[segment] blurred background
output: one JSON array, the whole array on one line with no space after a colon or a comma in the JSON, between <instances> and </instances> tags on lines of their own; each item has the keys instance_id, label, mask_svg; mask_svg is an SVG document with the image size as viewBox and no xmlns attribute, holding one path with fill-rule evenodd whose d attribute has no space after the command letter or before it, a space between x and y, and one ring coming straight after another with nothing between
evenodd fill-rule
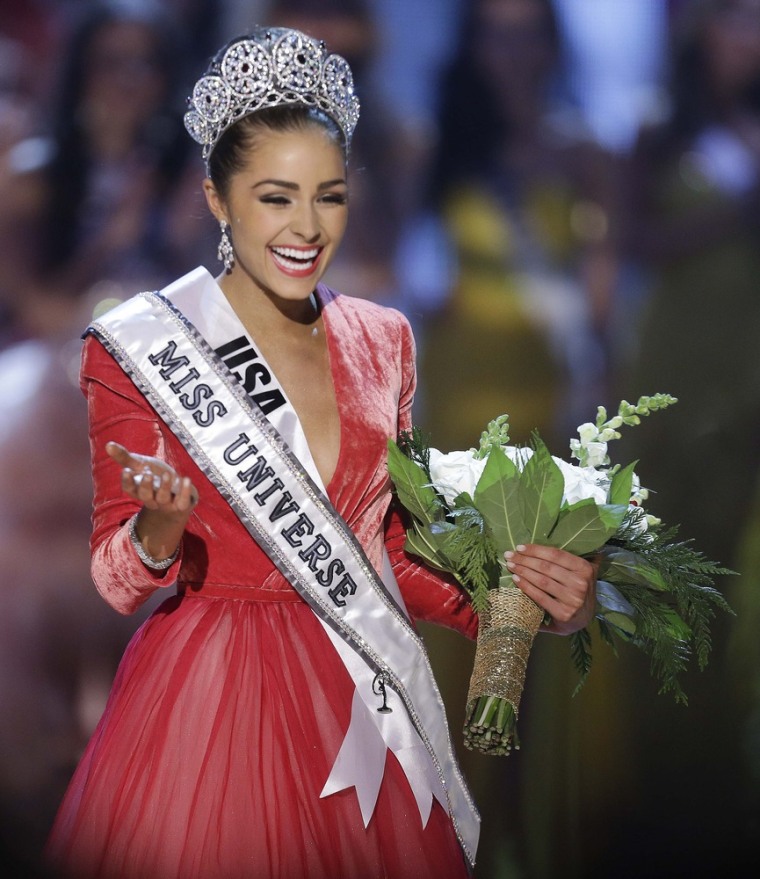
<instances>
[{"instance_id":1,"label":"blurred background","mask_svg":"<svg viewBox=\"0 0 760 879\"><path fill-rule=\"evenodd\" d=\"M643 655L624 647L617 656L595 638L592 678L574 699L575 678L567 640L541 635L534 646L520 718L522 749L505 759L459 751L484 821L476 879L760 876L760 514L760 0L160 0L0 0L0 697L0 849L7 876L43 876L38 856L64 788L102 709L121 651L150 608L122 619L98 598L88 574L90 491L85 405L77 385L79 337L94 311L204 264L216 274L216 234L201 195L202 162L181 123L186 96L216 47L254 24L290 25L309 31L350 60L363 106L351 159L351 220L344 246L326 281L344 292L398 307L411 319L418 340L419 380L415 419L444 451L474 445L488 419L508 411L514 441L525 442L536 427L557 454L599 405L666 391L681 401L623 437L619 459L636 460L653 511L709 556L739 572L719 583L737 614L716 619L710 666L684 675L688 708L658 694ZM458 747L474 647L451 632L424 628Z\"/></svg>"}]
</instances>

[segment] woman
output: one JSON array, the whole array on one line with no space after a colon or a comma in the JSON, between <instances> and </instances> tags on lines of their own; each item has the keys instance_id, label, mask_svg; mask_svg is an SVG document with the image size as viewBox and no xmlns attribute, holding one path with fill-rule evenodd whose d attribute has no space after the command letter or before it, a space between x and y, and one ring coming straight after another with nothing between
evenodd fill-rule
<instances>
[{"instance_id":1,"label":"woman","mask_svg":"<svg viewBox=\"0 0 760 879\"><path fill-rule=\"evenodd\" d=\"M421 644L407 618L435 619L472 636L477 624L461 591L404 556L401 520L387 515L391 497L385 463L386 441L408 426L414 384L413 339L399 313L338 294L319 283L342 239L347 217L346 155L359 110L348 64L299 31L271 29L234 41L220 52L194 90L186 124L207 158L206 200L223 233L219 249L226 270L217 283L200 268L157 295L136 297L93 326L85 344L82 375L90 409L95 499L92 570L99 590L118 610L129 613L158 588L178 588L136 635L123 659L108 706L63 802L48 849L53 864L78 877L341 877L466 876L476 850L478 818L454 761L438 695ZM553 615L553 630L566 633L588 623L593 606L593 568L583 560L547 548L528 547L511 562L523 588Z\"/></svg>"}]
</instances>

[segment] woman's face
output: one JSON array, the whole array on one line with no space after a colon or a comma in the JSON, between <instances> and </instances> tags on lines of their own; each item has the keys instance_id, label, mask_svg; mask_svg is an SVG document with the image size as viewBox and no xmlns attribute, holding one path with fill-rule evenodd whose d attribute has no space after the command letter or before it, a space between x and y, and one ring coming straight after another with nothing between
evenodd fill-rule
<instances>
[{"instance_id":1,"label":"woman's face","mask_svg":"<svg viewBox=\"0 0 760 879\"><path fill-rule=\"evenodd\" d=\"M236 263L227 281L232 285L252 283L268 297L295 302L307 300L329 265L343 237L348 214L346 172L342 150L321 126L315 123L297 131L278 132L264 129L257 132L245 166L231 178L226 197L222 198L209 179L204 185L210 209L216 218L229 223Z\"/></svg>"}]
</instances>

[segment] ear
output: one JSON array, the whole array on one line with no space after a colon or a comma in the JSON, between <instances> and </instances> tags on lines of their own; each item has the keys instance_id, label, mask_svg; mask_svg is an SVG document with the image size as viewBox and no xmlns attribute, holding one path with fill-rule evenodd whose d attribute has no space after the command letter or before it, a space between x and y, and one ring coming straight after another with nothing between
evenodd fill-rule
<instances>
[{"instance_id":1,"label":"ear","mask_svg":"<svg viewBox=\"0 0 760 879\"><path fill-rule=\"evenodd\" d=\"M229 224L229 219L225 204L210 178L205 178L203 182L203 189L208 207L213 216L219 221L225 220Z\"/></svg>"}]
</instances>

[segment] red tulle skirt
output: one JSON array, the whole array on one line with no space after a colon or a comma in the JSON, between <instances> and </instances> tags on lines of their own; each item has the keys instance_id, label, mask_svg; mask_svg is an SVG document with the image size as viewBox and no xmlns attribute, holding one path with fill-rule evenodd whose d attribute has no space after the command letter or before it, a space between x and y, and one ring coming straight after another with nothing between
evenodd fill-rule
<instances>
[{"instance_id":1,"label":"red tulle skirt","mask_svg":"<svg viewBox=\"0 0 760 879\"><path fill-rule=\"evenodd\" d=\"M404 773L390 751L374 816L365 829L354 788L319 799L350 719L353 684L311 610L293 593L287 600L264 602L188 595L167 600L135 635L123 658L107 707L70 784L51 833L46 856L58 875L87 879L240 879L461 879L469 874L449 817L436 801L425 829Z\"/></svg>"}]
</instances>

